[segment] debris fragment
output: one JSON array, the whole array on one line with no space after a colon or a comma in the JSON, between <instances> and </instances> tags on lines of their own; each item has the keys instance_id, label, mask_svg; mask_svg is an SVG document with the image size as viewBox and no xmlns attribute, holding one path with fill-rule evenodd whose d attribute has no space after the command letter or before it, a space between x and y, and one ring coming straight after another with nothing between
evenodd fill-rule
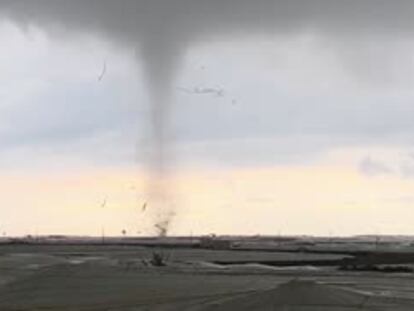
<instances>
[{"instance_id":1,"label":"debris fragment","mask_svg":"<svg viewBox=\"0 0 414 311\"><path fill-rule=\"evenodd\" d=\"M188 94L201 95L214 95L217 97L223 97L224 95L224 90L219 88L203 88L199 87L191 88L191 89L179 87L178 89Z\"/></svg>"},{"instance_id":2,"label":"debris fragment","mask_svg":"<svg viewBox=\"0 0 414 311\"><path fill-rule=\"evenodd\" d=\"M102 71L98 78L99 83L103 78L106 72L106 61L104 61Z\"/></svg>"},{"instance_id":3,"label":"debris fragment","mask_svg":"<svg viewBox=\"0 0 414 311\"><path fill-rule=\"evenodd\" d=\"M164 223L158 223L153 226L157 229L158 233L157 235L160 237L165 237L167 235L168 229L168 223L162 222Z\"/></svg>"}]
</instances>

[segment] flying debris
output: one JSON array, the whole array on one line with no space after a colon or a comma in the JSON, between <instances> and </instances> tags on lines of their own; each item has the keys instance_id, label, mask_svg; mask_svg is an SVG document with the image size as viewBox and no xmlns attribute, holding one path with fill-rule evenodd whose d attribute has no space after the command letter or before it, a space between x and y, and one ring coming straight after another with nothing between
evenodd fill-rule
<instances>
[{"instance_id":1,"label":"flying debris","mask_svg":"<svg viewBox=\"0 0 414 311\"><path fill-rule=\"evenodd\" d=\"M105 198L101 204L101 208L105 208L107 204L107 199Z\"/></svg>"},{"instance_id":2,"label":"flying debris","mask_svg":"<svg viewBox=\"0 0 414 311\"><path fill-rule=\"evenodd\" d=\"M214 95L217 97L223 97L224 95L224 90L219 88L202 88L198 87L192 88L191 89L179 87L178 89L188 94L201 95Z\"/></svg>"},{"instance_id":3,"label":"flying debris","mask_svg":"<svg viewBox=\"0 0 414 311\"><path fill-rule=\"evenodd\" d=\"M104 61L102 71L98 78L99 83L103 78L106 72L106 61Z\"/></svg>"},{"instance_id":4,"label":"flying debris","mask_svg":"<svg viewBox=\"0 0 414 311\"><path fill-rule=\"evenodd\" d=\"M166 236L168 231L168 227L169 223L163 222L164 223L159 223L154 225L154 226L157 230L158 232L158 236L160 237L164 237Z\"/></svg>"},{"instance_id":5,"label":"flying debris","mask_svg":"<svg viewBox=\"0 0 414 311\"><path fill-rule=\"evenodd\" d=\"M142 212L145 212L147 207L147 203L145 202L142 207Z\"/></svg>"}]
</instances>

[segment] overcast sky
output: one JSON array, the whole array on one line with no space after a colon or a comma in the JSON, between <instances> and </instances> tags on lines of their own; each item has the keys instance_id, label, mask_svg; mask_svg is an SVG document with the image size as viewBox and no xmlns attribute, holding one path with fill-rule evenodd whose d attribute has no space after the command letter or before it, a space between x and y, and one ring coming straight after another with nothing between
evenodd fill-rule
<instances>
[{"instance_id":1,"label":"overcast sky","mask_svg":"<svg viewBox=\"0 0 414 311\"><path fill-rule=\"evenodd\" d=\"M413 144L414 116L414 5L411 1L235 0L208 1L188 0L123 1L95 0L0 0L0 160L0 184L7 194L0 199L0 230L9 234L48 233L98 234L104 225L110 234L119 234L124 227L132 234L150 234L159 213L172 215L171 233L176 234L216 232L220 233L307 234L412 233L414 195L414 148ZM169 208L142 213L140 206L151 199L147 192L148 173L161 158L169 170Z\"/></svg>"}]
</instances>

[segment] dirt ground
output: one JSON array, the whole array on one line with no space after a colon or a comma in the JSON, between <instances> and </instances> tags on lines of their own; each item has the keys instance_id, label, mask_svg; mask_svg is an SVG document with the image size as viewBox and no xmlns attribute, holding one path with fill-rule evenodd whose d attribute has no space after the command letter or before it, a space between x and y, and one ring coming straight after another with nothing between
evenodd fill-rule
<instances>
[{"instance_id":1,"label":"dirt ground","mask_svg":"<svg viewBox=\"0 0 414 311\"><path fill-rule=\"evenodd\" d=\"M414 310L414 274L386 274L370 272L341 272L333 268L305 267L279 268L256 264L242 265L236 261L255 260L299 260L320 258L324 259L333 258L339 255L225 251L182 249L156 249L167 258L167 265L163 267L154 267L149 264L154 249L130 246L55 246L15 245L0 247L0 310L234 310L354 310L347 306L317 308L294 306L277 307L264 305L243 309L240 304L247 297L252 297L249 301L263 302L260 295L277 296L272 294L280 285L293 280L312 280L324 285L331 286L378 299L375 306L360 306L358 310ZM212 261L229 260L237 263L233 265L221 266L212 263Z\"/></svg>"}]
</instances>

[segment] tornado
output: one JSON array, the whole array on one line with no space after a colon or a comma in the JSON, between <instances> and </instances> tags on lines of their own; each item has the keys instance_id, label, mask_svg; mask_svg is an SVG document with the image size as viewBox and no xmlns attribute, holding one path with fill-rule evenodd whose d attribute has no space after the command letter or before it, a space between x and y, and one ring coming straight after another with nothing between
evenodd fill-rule
<instances>
[{"instance_id":1,"label":"tornado","mask_svg":"<svg viewBox=\"0 0 414 311\"><path fill-rule=\"evenodd\" d=\"M153 227L157 235L162 237L168 234L173 218L175 214L173 208L174 195L173 186L170 181L171 173L171 163L173 158L171 142L171 112L173 108L173 85L180 62L180 54L179 47L173 44L168 40L169 36L167 29L161 27L154 31L152 35L146 38L143 42L139 57L143 60L144 75L149 93L150 106L149 135L148 146L143 147L149 151L146 161L147 172L146 195L151 213L154 222Z\"/></svg>"}]
</instances>

